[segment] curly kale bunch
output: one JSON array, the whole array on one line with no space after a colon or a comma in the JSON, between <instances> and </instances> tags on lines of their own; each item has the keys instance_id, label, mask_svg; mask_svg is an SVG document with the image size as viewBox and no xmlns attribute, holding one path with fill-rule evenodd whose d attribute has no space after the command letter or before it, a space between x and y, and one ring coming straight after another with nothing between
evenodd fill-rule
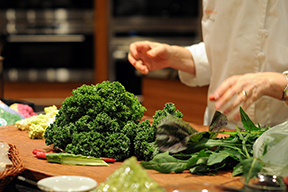
<instances>
[{"instance_id":1,"label":"curly kale bunch","mask_svg":"<svg viewBox=\"0 0 288 192\"><path fill-rule=\"evenodd\" d=\"M46 145L50 145L53 144L54 149L61 149L68 153L79 154L87 156L116 158L119 161L126 159L133 153L133 140L135 137L135 130L130 131L131 125L137 126L143 116L146 109L137 99L133 94L125 90L124 86L118 82L104 81L95 85L83 85L72 91L72 96L66 98L59 110L54 122L50 126L46 128L44 135Z\"/></svg>"}]
</instances>

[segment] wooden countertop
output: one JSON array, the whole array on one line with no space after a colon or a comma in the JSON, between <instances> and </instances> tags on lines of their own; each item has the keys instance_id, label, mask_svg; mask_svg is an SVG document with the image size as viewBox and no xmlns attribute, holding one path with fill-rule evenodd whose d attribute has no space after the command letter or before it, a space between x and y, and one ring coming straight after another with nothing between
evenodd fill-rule
<instances>
[{"instance_id":1,"label":"wooden countertop","mask_svg":"<svg viewBox=\"0 0 288 192\"><path fill-rule=\"evenodd\" d=\"M52 149L52 146L45 146L45 139L39 139L33 140L28 137L27 131L20 131L14 126L2 126L0 129L0 140L9 143L16 145L19 150L20 157L23 161L25 167L24 176L30 179L37 181L40 179L50 176L65 175L71 175L86 176L95 179L99 183L103 182L111 174L123 163L120 162L111 163L109 167L99 166L89 166L67 165L48 163L46 160L38 159L32 154L33 149L46 150ZM177 173L163 174L153 170L147 170L148 174L163 187L167 189L172 186L174 190L176 186L189 186L189 188L201 187L207 185L223 185L238 188L243 187L238 177L232 177L232 172L220 172L213 176L203 175L205 176L195 175L191 174L188 170L181 173ZM207 130L204 126L191 125L199 131Z\"/></svg>"}]
</instances>

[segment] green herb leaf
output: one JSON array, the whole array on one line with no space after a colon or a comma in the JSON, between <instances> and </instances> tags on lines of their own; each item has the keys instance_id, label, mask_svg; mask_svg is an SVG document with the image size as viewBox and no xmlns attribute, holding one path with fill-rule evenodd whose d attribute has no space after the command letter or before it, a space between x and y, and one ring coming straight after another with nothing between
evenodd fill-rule
<instances>
[{"instance_id":1,"label":"green herb leaf","mask_svg":"<svg viewBox=\"0 0 288 192\"><path fill-rule=\"evenodd\" d=\"M241 163L243 167L243 174L245 178L245 182L247 182L252 178L256 176L257 174L265 164L266 163L261 162L261 160L257 158L252 157L247 159L246 159L242 161L241 162Z\"/></svg>"},{"instance_id":2,"label":"green herb leaf","mask_svg":"<svg viewBox=\"0 0 288 192\"><path fill-rule=\"evenodd\" d=\"M168 150L167 152L156 155L151 161L147 162L143 161L140 163L144 168L149 169L153 169L158 171L162 173L169 173L174 171L175 173L179 173L183 172L186 168L187 166L188 160L180 160L170 155L169 156Z\"/></svg>"},{"instance_id":3,"label":"green herb leaf","mask_svg":"<svg viewBox=\"0 0 288 192\"><path fill-rule=\"evenodd\" d=\"M241 121L243 125L243 126L247 131L258 130L259 130L259 129L249 117L244 111L242 107L240 107L240 111Z\"/></svg>"},{"instance_id":4,"label":"green herb leaf","mask_svg":"<svg viewBox=\"0 0 288 192\"><path fill-rule=\"evenodd\" d=\"M208 167L209 166L223 162L228 156L229 158L229 153L225 151L221 151L217 153L215 153L215 152L211 154L207 162Z\"/></svg>"}]
</instances>

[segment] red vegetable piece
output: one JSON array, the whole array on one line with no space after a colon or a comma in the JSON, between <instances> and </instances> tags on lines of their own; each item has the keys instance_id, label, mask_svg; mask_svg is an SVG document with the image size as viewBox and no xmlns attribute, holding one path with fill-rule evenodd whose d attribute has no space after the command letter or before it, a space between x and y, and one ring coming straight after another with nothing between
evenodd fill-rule
<instances>
[{"instance_id":1,"label":"red vegetable piece","mask_svg":"<svg viewBox=\"0 0 288 192\"><path fill-rule=\"evenodd\" d=\"M35 156L37 152L42 152L46 153L46 151L42 150L40 150L34 149L32 152Z\"/></svg>"},{"instance_id":2,"label":"red vegetable piece","mask_svg":"<svg viewBox=\"0 0 288 192\"><path fill-rule=\"evenodd\" d=\"M114 163L116 160L117 159L109 158L102 158L100 159L108 163Z\"/></svg>"},{"instance_id":3,"label":"red vegetable piece","mask_svg":"<svg viewBox=\"0 0 288 192\"><path fill-rule=\"evenodd\" d=\"M36 157L40 159L46 159L45 152L41 151L37 151L36 153Z\"/></svg>"}]
</instances>

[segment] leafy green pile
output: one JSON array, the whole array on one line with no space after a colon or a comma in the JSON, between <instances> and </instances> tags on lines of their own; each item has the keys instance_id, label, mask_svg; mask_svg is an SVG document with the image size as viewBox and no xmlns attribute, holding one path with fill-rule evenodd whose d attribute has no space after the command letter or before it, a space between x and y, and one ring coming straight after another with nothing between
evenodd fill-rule
<instances>
[{"instance_id":1,"label":"leafy green pile","mask_svg":"<svg viewBox=\"0 0 288 192\"><path fill-rule=\"evenodd\" d=\"M180 120L183 116L183 115L180 111L176 109L175 105L172 103L166 103L163 109L164 110L159 110L155 111L153 118L152 125L149 120L145 120L138 124L133 127L130 127L130 130L134 130L134 136L135 134L134 143L134 155L139 159L147 161L151 160L153 157L159 153L159 149L156 142L156 134L157 128L160 123L162 119L168 116L172 116L176 118L180 118Z\"/></svg>"},{"instance_id":2,"label":"leafy green pile","mask_svg":"<svg viewBox=\"0 0 288 192\"><path fill-rule=\"evenodd\" d=\"M236 130L227 132L219 130L224 126L227 119L224 115L219 112L215 113L214 118L207 132L199 132L194 129L188 124L170 117L163 118L157 129L156 139L157 141L157 145L161 152L150 161L146 162L141 162L142 166L147 169L153 169L163 173L168 173L173 172L179 173L188 170L194 174L212 174L220 170L233 170L233 175L235 176L243 173L243 165L241 162L253 156L253 145L257 138L269 128L268 126L263 128L255 125L241 107L240 109L241 119L244 128L236 127ZM221 138L217 137L218 133L226 134L227 136Z\"/></svg>"},{"instance_id":3,"label":"leafy green pile","mask_svg":"<svg viewBox=\"0 0 288 192\"><path fill-rule=\"evenodd\" d=\"M44 135L46 145L53 144L53 148L73 154L80 154L86 156L115 158L118 162L135 155L139 160L150 160L160 152L156 144L156 134L157 126L160 122L162 118L167 116L172 115L178 118L182 118L184 114L177 110L173 103L166 103L164 108L155 112L152 124L149 119L140 122L146 109L137 99L132 93L126 91L121 83L105 81L99 84L89 86L84 85L72 91L72 96L65 99L56 116L53 124L46 128Z\"/></svg>"},{"instance_id":4,"label":"leafy green pile","mask_svg":"<svg viewBox=\"0 0 288 192\"><path fill-rule=\"evenodd\" d=\"M125 90L124 86L118 82L104 81L95 85L83 85L72 91L72 96L66 98L59 110L54 122L50 126L46 128L44 135L46 145L50 145L53 144L54 149L61 149L68 153L86 155L84 156L105 157L114 158L118 160L123 160L130 156L133 142L130 131L131 130L123 128L128 124L138 124L142 117L146 109L137 99L133 94Z\"/></svg>"}]
</instances>

